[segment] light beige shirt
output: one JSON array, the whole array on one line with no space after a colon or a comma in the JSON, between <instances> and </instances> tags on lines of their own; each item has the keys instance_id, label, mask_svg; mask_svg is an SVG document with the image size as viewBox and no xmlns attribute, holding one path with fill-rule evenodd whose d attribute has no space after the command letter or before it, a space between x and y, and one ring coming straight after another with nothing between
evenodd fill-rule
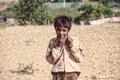
<instances>
[{"instance_id":1,"label":"light beige shirt","mask_svg":"<svg viewBox=\"0 0 120 80\"><path fill-rule=\"evenodd\" d=\"M73 38L72 36L73 42L73 47L69 49L67 46L68 45L65 45L61 48L57 46L57 42L58 42L56 38L51 39L48 46L46 54L46 58L49 63L54 65L53 66L53 67L51 71L54 72L65 72L63 71L68 72L80 72L80 67L79 65L82 60L83 60L84 52L83 54L83 49L78 39L77 38Z\"/></svg>"}]
</instances>

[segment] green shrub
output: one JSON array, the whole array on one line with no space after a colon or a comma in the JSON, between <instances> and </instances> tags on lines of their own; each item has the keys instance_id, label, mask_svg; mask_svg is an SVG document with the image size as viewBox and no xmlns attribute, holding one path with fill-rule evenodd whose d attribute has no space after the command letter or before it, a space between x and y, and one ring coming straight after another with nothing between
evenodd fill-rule
<instances>
[{"instance_id":1,"label":"green shrub","mask_svg":"<svg viewBox=\"0 0 120 80\"><path fill-rule=\"evenodd\" d=\"M86 3L77 10L81 11L80 19L83 20L87 21L92 20L98 19L101 18L101 17L103 14L106 18L107 17L112 15L112 10L109 8L99 4L98 3L94 4L88 3Z\"/></svg>"},{"instance_id":2,"label":"green shrub","mask_svg":"<svg viewBox=\"0 0 120 80\"><path fill-rule=\"evenodd\" d=\"M18 72L24 74L32 74L36 71L39 71L39 69L34 67L33 64L33 63L25 65L23 64L19 64L18 68Z\"/></svg>"},{"instance_id":3,"label":"green shrub","mask_svg":"<svg viewBox=\"0 0 120 80\"><path fill-rule=\"evenodd\" d=\"M47 7L47 6L43 4L47 1L43 0L19 0L18 4L17 4L12 8L14 9L12 9L15 14L15 16L19 23L23 24L21 25L32 24L44 24L45 20L47 17L47 13L45 12Z\"/></svg>"}]
</instances>

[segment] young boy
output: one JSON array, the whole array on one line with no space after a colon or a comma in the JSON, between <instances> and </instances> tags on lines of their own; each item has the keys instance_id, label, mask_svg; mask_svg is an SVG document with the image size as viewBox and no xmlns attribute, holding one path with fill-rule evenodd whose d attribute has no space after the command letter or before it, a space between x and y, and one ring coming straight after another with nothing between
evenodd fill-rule
<instances>
[{"instance_id":1,"label":"young boy","mask_svg":"<svg viewBox=\"0 0 120 80\"><path fill-rule=\"evenodd\" d=\"M60 15L62 16L57 16L54 21L54 26L56 33L57 36L54 38L50 40L47 50L46 54L46 58L49 63L53 65L53 67L51 71L51 72L53 76L53 80L77 80L78 76L79 78L80 70L79 63L81 62L84 55L83 50L80 43L77 38L71 37L69 34L69 32L71 28L71 20L68 16Z\"/></svg>"}]
</instances>

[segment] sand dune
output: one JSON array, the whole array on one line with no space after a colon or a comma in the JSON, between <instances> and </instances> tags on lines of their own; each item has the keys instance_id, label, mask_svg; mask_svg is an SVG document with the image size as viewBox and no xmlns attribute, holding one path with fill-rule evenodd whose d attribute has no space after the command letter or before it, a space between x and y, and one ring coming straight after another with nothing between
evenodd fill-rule
<instances>
[{"instance_id":1,"label":"sand dune","mask_svg":"<svg viewBox=\"0 0 120 80\"><path fill-rule=\"evenodd\" d=\"M45 59L46 47L47 49L48 42L51 38L55 37L55 32L53 27L49 26L25 26L27 27L19 26L15 26L13 27L9 27L0 30L0 80L51 80L51 76L50 71L52 65L48 64L46 60ZM79 80L120 80L120 24L118 23L111 24L113 23L109 24L105 24L92 26L79 26L73 25L73 27L70 33L71 35L76 36L77 36L82 43L86 54L84 60L81 64L80 66L81 70L81 74ZM17 73L19 65L19 63L24 64L29 64L31 63L34 62L34 66L35 68L39 68L39 71L35 71L34 74L23 74Z\"/></svg>"}]
</instances>

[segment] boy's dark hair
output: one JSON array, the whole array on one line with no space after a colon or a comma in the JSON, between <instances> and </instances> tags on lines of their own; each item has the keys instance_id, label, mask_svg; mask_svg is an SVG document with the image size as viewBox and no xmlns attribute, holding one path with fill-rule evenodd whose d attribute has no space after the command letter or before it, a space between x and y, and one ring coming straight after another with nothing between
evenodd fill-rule
<instances>
[{"instance_id":1,"label":"boy's dark hair","mask_svg":"<svg viewBox=\"0 0 120 80\"><path fill-rule=\"evenodd\" d=\"M55 27L59 27L63 26L69 30L71 29L71 23L72 25L71 21L72 21L70 17L63 15L59 15L61 16L57 16L54 20L54 27L57 28Z\"/></svg>"}]
</instances>

